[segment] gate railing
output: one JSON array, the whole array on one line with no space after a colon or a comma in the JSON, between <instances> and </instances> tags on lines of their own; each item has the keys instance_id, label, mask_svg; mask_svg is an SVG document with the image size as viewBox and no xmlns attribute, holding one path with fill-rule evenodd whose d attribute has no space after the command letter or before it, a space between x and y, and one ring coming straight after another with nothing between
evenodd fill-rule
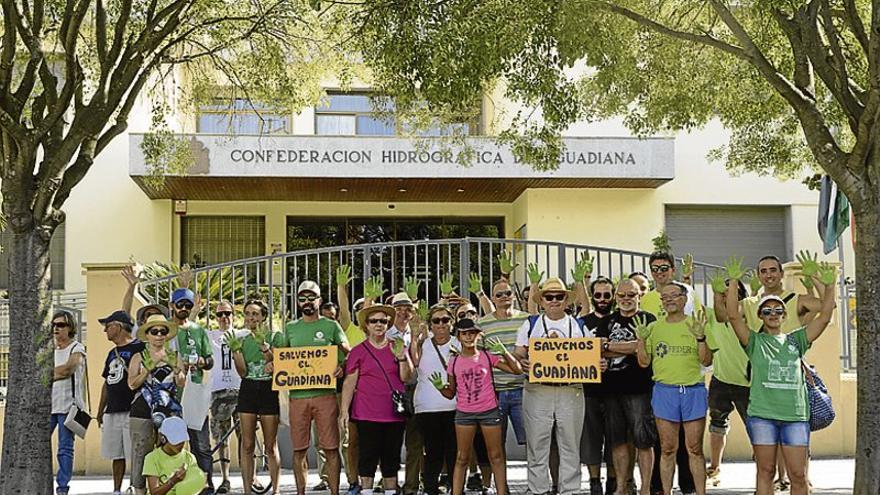
<instances>
[{"instance_id":1,"label":"gate railing","mask_svg":"<svg viewBox=\"0 0 880 495\"><path fill-rule=\"evenodd\" d=\"M323 300L337 302L335 271L342 263L351 266L353 278L348 287L351 302L362 295L364 281L370 277L382 275L386 296L401 291L406 277L415 277L421 282L419 296L432 304L440 299L440 279L448 273L454 276L458 294L467 297L469 275L474 272L480 276L484 290L491 291L491 284L501 276L496 256L504 249L509 252L516 267L510 278L515 288L522 291L528 284L527 265L535 262L546 277L558 276L569 284L573 282L570 271L585 253L595 260L593 277L603 276L616 280L637 271L649 273L649 254L594 246L544 241L488 238L462 238L361 244L295 251L233 261L194 269L192 289L213 307L221 298L238 305L256 296L266 302L275 321L270 321L271 326L297 317L296 288L304 280L314 280L321 288ZM166 304L176 283L176 274L140 283L139 289L142 296L152 302ZM717 265L694 262L693 285L703 302L712 295L709 280Z\"/></svg>"}]
</instances>

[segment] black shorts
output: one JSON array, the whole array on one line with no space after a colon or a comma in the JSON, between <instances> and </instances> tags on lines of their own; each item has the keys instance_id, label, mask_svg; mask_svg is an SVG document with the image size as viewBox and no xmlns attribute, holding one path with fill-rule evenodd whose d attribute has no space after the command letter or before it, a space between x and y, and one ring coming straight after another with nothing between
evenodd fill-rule
<instances>
[{"instance_id":1,"label":"black shorts","mask_svg":"<svg viewBox=\"0 0 880 495\"><path fill-rule=\"evenodd\" d=\"M731 384L721 381L713 376L711 380L708 393L709 423L709 431L716 434L725 435L729 429L730 414L736 409L744 423L746 422L750 390L749 387Z\"/></svg>"},{"instance_id":2,"label":"black shorts","mask_svg":"<svg viewBox=\"0 0 880 495\"><path fill-rule=\"evenodd\" d=\"M277 391L272 390L272 384L270 380L259 380L243 379L240 386L236 411L237 413L241 413L263 415L280 415L279 397Z\"/></svg>"},{"instance_id":3,"label":"black shorts","mask_svg":"<svg viewBox=\"0 0 880 495\"><path fill-rule=\"evenodd\" d=\"M604 422L605 439L608 444L615 446L631 442L638 448L642 449L651 448L658 438L655 421L651 405L651 392L640 394L611 394L603 396Z\"/></svg>"}]
</instances>

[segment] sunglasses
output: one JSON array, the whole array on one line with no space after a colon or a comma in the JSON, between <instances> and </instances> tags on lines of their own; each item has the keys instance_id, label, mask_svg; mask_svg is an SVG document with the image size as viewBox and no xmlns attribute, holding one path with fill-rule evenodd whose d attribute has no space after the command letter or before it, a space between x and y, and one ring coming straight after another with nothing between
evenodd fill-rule
<instances>
[{"instance_id":1,"label":"sunglasses","mask_svg":"<svg viewBox=\"0 0 880 495\"><path fill-rule=\"evenodd\" d=\"M565 300L566 296L566 294L545 294L543 297L544 300L548 302L557 301L561 301Z\"/></svg>"},{"instance_id":2,"label":"sunglasses","mask_svg":"<svg viewBox=\"0 0 880 495\"><path fill-rule=\"evenodd\" d=\"M370 318L366 320L368 324L377 324L382 323L380 324L386 325L389 323L389 319L383 318Z\"/></svg>"},{"instance_id":3,"label":"sunglasses","mask_svg":"<svg viewBox=\"0 0 880 495\"><path fill-rule=\"evenodd\" d=\"M230 311L219 311L215 314L219 317L230 317L233 313Z\"/></svg>"},{"instance_id":4,"label":"sunglasses","mask_svg":"<svg viewBox=\"0 0 880 495\"><path fill-rule=\"evenodd\" d=\"M297 297L298 302L302 303L307 302L312 302L318 299L319 299L319 297L315 295L303 296L305 295L301 295Z\"/></svg>"},{"instance_id":5,"label":"sunglasses","mask_svg":"<svg viewBox=\"0 0 880 495\"><path fill-rule=\"evenodd\" d=\"M166 336L169 334L169 330L166 328L154 328L150 329L147 333L150 335L159 336Z\"/></svg>"},{"instance_id":6,"label":"sunglasses","mask_svg":"<svg viewBox=\"0 0 880 495\"><path fill-rule=\"evenodd\" d=\"M762 316L769 316L774 314L780 316L784 314L785 313L785 309L781 307L772 308L768 308L764 307L766 308L761 308L760 312Z\"/></svg>"},{"instance_id":7,"label":"sunglasses","mask_svg":"<svg viewBox=\"0 0 880 495\"><path fill-rule=\"evenodd\" d=\"M447 317L439 317L435 318L432 318L431 321L434 324L447 324L451 322L451 318Z\"/></svg>"},{"instance_id":8,"label":"sunglasses","mask_svg":"<svg viewBox=\"0 0 880 495\"><path fill-rule=\"evenodd\" d=\"M499 291L494 294L496 298L509 297L511 297L514 291L508 290L505 291Z\"/></svg>"},{"instance_id":9,"label":"sunglasses","mask_svg":"<svg viewBox=\"0 0 880 495\"><path fill-rule=\"evenodd\" d=\"M593 298L599 300L609 300L613 297L612 296L611 292L597 292L593 293Z\"/></svg>"},{"instance_id":10,"label":"sunglasses","mask_svg":"<svg viewBox=\"0 0 880 495\"><path fill-rule=\"evenodd\" d=\"M468 310L458 313L457 314L458 319L464 319L468 317L469 316L476 316L478 311L474 310Z\"/></svg>"},{"instance_id":11,"label":"sunglasses","mask_svg":"<svg viewBox=\"0 0 880 495\"><path fill-rule=\"evenodd\" d=\"M636 292L619 292L615 295L620 298L634 298L639 294Z\"/></svg>"},{"instance_id":12,"label":"sunglasses","mask_svg":"<svg viewBox=\"0 0 880 495\"><path fill-rule=\"evenodd\" d=\"M193 308L193 303L189 302L184 302L180 303L176 303L175 306L177 309L188 310Z\"/></svg>"},{"instance_id":13,"label":"sunglasses","mask_svg":"<svg viewBox=\"0 0 880 495\"><path fill-rule=\"evenodd\" d=\"M52 322L52 327L55 328L65 328L69 327L69 324L66 322Z\"/></svg>"},{"instance_id":14,"label":"sunglasses","mask_svg":"<svg viewBox=\"0 0 880 495\"><path fill-rule=\"evenodd\" d=\"M665 296L661 296L661 300L666 301L675 299L679 297L685 297L685 293L678 293L680 294Z\"/></svg>"},{"instance_id":15,"label":"sunglasses","mask_svg":"<svg viewBox=\"0 0 880 495\"><path fill-rule=\"evenodd\" d=\"M665 273L669 271L672 267L667 264L663 264L665 265L661 265L651 266L651 272L654 273Z\"/></svg>"}]
</instances>

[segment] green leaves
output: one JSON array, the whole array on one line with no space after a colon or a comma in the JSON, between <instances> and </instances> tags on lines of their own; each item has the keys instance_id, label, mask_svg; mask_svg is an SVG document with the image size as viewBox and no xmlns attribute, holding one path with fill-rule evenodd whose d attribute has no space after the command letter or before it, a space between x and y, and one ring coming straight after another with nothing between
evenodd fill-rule
<instances>
[{"instance_id":1,"label":"green leaves","mask_svg":"<svg viewBox=\"0 0 880 495\"><path fill-rule=\"evenodd\" d=\"M381 298L384 291L383 284L383 279L381 275L376 275L378 276L370 277L364 284L364 297L376 300Z\"/></svg>"},{"instance_id":2,"label":"green leaves","mask_svg":"<svg viewBox=\"0 0 880 495\"><path fill-rule=\"evenodd\" d=\"M453 284L453 275L450 273L446 273L441 279L440 283L440 287L441 295L447 295L453 293L456 287Z\"/></svg>"}]
</instances>

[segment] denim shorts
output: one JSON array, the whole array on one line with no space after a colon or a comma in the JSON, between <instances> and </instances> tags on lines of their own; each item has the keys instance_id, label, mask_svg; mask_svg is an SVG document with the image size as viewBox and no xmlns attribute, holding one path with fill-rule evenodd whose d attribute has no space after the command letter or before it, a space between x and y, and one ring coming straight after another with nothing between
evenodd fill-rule
<instances>
[{"instance_id":1,"label":"denim shorts","mask_svg":"<svg viewBox=\"0 0 880 495\"><path fill-rule=\"evenodd\" d=\"M707 390L703 383L699 383L689 386L655 383L651 403L655 417L672 422L686 422L706 418L708 404Z\"/></svg>"},{"instance_id":2,"label":"denim shorts","mask_svg":"<svg viewBox=\"0 0 880 495\"><path fill-rule=\"evenodd\" d=\"M514 436L518 445L525 445L526 441L522 404L523 388L509 390L502 390L497 393L500 411L502 415L502 423L506 433L507 423L507 418L513 427Z\"/></svg>"},{"instance_id":3,"label":"denim shorts","mask_svg":"<svg viewBox=\"0 0 880 495\"><path fill-rule=\"evenodd\" d=\"M497 407L486 411L473 413L471 412L456 411L455 420L455 424L460 425L474 425L497 426L501 426L502 422L502 417L499 409Z\"/></svg>"},{"instance_id":4,"label":"denim shorts","mask_svg":"<svg viewBox=\"0 0 880 495\"><path fill-rule=\"evenodd\" d=\"M787 421L773 420L755 417L748 417L746 421L747 431L753 445L777 445L799 447L808 447L810 436L810 426L808 421Z\"/></svg>"}]
</instances>

